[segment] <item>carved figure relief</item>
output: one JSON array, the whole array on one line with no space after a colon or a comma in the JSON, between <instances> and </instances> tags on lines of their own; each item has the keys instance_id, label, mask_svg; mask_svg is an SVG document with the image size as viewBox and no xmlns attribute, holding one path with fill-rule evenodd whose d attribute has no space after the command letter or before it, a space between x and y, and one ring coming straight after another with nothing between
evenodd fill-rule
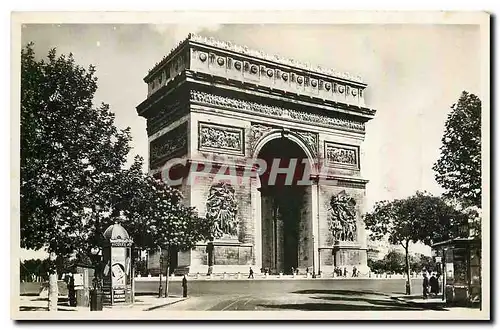
<instances>
[{"instance_id":1,"label":"carved figure relief","mask_svg":"<svg viewBox=\"0 0 500 330\"><path fill-rule=\"evenodd\" d=\"M326 160L329 165L338 165L342 166L355 168L359 168L358 153L358 147L354 146L350 146L340 145L333 143L329 142L325 142L325 156Z\"/></svg>"},{"instance_id":2,"label":"carved figure relief","mask_svg":"<svg viewBox=\"0 0 500 330\"><path fill-rule=\"evenodd\" d=\"M199 123L199 146L200 150L214 151L215 148L218 151L225 150L233 153L235 152L240 154L244 154L243 145L243 129L235 127L223 126L205 123Z\"/></svg>"},{"instance_id":3,"label":"carved figure relief","mask_svg":"<svg viewBox=\"0 0 500 330\"><path fill-rule=\"evenodd\" d=\"M336 195L332 196L330 203L330 211L329 228L334 238L334 242L345 241L356 241L356 234L357 230L356 221L356 203L355 199L347 194L345 190Z\"/></svg>"},{"instance_id":4,"label":"carved figure relief","mask_svg":"<svg viewBox=\"0 0 500 330\"><path fill-rule=\"evenodd\" d=\"M317 134L309 132L298 131L294 131L295 133L301 137L301 138L306 144L311 152L313 157L316 157L318 152L318 139Z\"/></svg>"},{"instance_id":5,"label":"carved figure relief","mask_svg":"<svg viewBox=\"0 0 500 330\"><path fill-rule=\"evenodd\" d=\"M213 223L212 236L217 239L222 238L237 239L239 222L237 218L238 206L234 189L229 183L221 182L211 186L206 206L207 211L206 214L206 218Z\"/></svg>"},{"instance_id":6,"label":"carved figure relief","mask_svg":"<svg viewBox=\"0 0 500 330\"><path fill-rule=\"evenodd\" d=\"M259 141L273 129L273 128L274 127L257 124L251 126L250 137L250 142L251 154L253 155L254 152Z\"/></svg>"}]
</instances>

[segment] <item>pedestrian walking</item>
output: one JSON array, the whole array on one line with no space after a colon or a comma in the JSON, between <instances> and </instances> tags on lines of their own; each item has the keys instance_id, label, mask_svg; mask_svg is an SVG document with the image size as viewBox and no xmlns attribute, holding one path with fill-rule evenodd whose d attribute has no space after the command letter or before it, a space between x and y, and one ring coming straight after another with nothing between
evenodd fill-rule
<instances>
[{"instance_id":1,"label":"pedestrian walking","mask_svg":"<svg viewBox=\"0 0 500 330\"><path fill-rule=\"evenodd\" d=\"M254 273L252 268L250 266L249 272L249 277L248 275L249 280L250 278L254 279L254 274L253 276Z\"/></svg>"},{"instance_id":2,"label":"pedestrian walking","mask_svg":"<svg viewBox=\"0 0 500 330\"><path fill-rule=\"evenodd\" d=\"M357 269L354 265L353 268L352 273L352 277L356 277L357 275Z\"/></svg>"},{"instance_id":3,"label":"pedestrian walking","mask_svg":"<svg viewBox=\"0 0 500 330\"><path fill-rule=\"evenodd\" d=\"M430 292L433 295L437 295L439 291L439 285L437 277L435 272L432 272L431 276L429 280Z\"/></svg>"},{"instance_id":4,"label":"pedestrian walking","mask_svg":"<svg viewBox=\"0 0 500 330\"><path fill-rule=\"evenodd\" d=\"M424 271L423 276L422 288L423 294L423 298L425 299L429 298L428 297L429 279L426 271L425 273Z\"/></svg>"},{"instance_id":5,"label":"pedestrian walking","mask_svg":"<svg viewBox=\"0 0 500 330\"><path fill-rule=\"evenodd\" d=\"M343 276L346 277L347 277L347 269L348 268L344 267Z\"/></svg>"},{"instance_id":6,"label":"pedestrian walking","mask_svg":"<svg viewBox=\"0 0 500 330\"><path fill-rule=\"evenodd\" d=\"M183 297L187 297L187 295L188 285L186 276L185 274L182 281L183 293Z\"/></svg>"},{"instance_id":7,"label":"pedestrian walking","mask_svg":"<svg viewBox=\"0 0 500 330\"><path fill-rule=\"evenodd\" d=\"M68 291L68 298L69 306L75 307L77 303L76 302L76 294L75 287L74 278L73 274L69 274L68 277L67 287Z\"/></svg>"}]
</instances>

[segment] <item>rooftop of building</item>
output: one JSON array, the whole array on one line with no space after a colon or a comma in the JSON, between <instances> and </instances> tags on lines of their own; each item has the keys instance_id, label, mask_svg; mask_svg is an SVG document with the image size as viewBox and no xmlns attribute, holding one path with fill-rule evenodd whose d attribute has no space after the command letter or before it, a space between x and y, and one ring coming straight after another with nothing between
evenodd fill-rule
<instances>
[{"instance_id":1,"label":"rooftop of building","mask_svg":"<svg viewBox=\"0 0 500 330\"><path fill-rule=\"evenodd\" d=\"M223 41L217 40L212 37L206 37L193 33L189 33L186 39L179 42L168 54L163 57L161 61L156 63L153 68L149 70L148 74L145 78L145 80L172 58L175 53L189 41L229 51L280 64L321 74L356 82L364 84L364 83L360 76L351 74L347 72L341 72L334 69L321 67L321 66L295 60L278 55L271 55L259 50L250 49L246 46L238 45L228 41Z\"/></svg>"}]
</instances>

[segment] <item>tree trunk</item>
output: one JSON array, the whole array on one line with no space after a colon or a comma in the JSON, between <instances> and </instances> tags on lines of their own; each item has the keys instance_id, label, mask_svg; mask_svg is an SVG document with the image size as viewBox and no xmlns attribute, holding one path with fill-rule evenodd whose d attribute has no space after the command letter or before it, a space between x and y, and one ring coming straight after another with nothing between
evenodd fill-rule
<instances>
[{"instance_id":1,"label":"tree trunk","mask_svg":"<svg viewBox=\"0 0 500 330\"><path fill-rule=\"evenodd\" d=\"M409 244L409 242L406 242L405 249L406 267L407 282L406 285L406 294L409 295L411 294L411 287L410 268L409 249L408 250Z\"/></svg>"},{"instance_id":2,"label":"tree trunk","mask_svg":"<svg viewBox=\"0 0 500 330\"><path fill-rule=\"evenodd\" d=\"M58 285L57 270L53 270L49 275L49 279L48 298L48 310L51 311L57 311L58 297Z\"/></svg>"},{"instance_id":3,"label":"tree trunk","mask_svg":"<svg viewBox=\"0 0 500 330\"><path fill-rule=\"evenodd\" d=\"M170 255L170 247L169 247L165 250L167 251L166 262L167 260L166 275L165 292L165 298L169 297L168 296L169 284L170 273L169 275L170 268L170 264L171 260Z\"/></svg>"}]
</instances>

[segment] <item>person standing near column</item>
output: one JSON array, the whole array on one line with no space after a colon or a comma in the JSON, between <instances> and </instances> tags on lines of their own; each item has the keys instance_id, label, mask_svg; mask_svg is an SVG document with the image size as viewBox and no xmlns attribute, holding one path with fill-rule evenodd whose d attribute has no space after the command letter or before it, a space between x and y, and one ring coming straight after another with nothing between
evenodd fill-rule
<instances>
[{"instance_id":1,"label":"person standing near column","mask_svg":"<svg viewBox=\"0 0 500 330\"><path fill-rule=\"evenodd\" d=\"M182 281L183 293L183 297L187 297L187 291L188 287L186 275L185 274Z\"/></svg>"},{"instance_id":2,"label":"person standing near column","mask_svg":"<svg viewBox=\"0 0 500 330\"><path fill-rule=\"evenodd\" d=\"M423 298L426 299L428 298L428 295L429 279L426 271L425 273L424 271L423 276L422 288L423 292Z\"/></svg>"}]
</instances>

